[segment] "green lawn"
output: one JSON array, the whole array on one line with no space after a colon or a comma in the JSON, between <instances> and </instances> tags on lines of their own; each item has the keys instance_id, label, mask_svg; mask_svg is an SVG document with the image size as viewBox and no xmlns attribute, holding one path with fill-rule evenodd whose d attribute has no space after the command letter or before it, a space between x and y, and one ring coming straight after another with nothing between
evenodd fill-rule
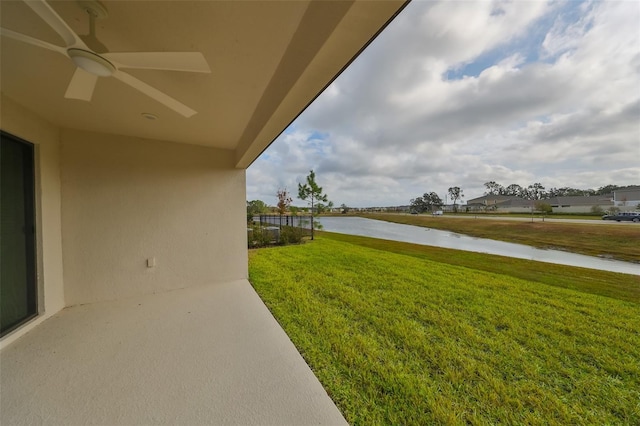
<instances>
[{"instance_id":1,"label":"green lawn","mask_svg":"<svg viewBox=\"0 0 640 426\"><path fill-rule=\"evenodd\" d=\"M637 298L638 277L609 273L598 274L596 287L618 286L615 291L596 292L585 269L558 266L553 273L563 287L545 284L547 265L533 263L545 278L538 280L533 272L525 272L526 279L498 269L492 272L491 264L498 266L505 258L484 255L485 270L456 266L451 259L464 252L449 251L447 262L430 253L431 248L422 249L370 239L361 239L325 234L312 243L250 251L250 279L256 289L351 424L640 424L640 305ZM528 269L513 264L510 269Z\"/></svg>"},{"instance_id":2,"label":"green lawn","mask_svg":"<svg viewBox=\"0 0 640 426\"><path fill-rule=\"evenodd\" d=\"M614 223L603 224L599 223L589 224L557 222L494 220L475 219L470 215L464 218L436 217L429 215L417 215L376 213L363 215L361 217L455 232L472 236L528 245L545 249L553 249L640 263L640 224L621 225Z\"/></svg>"}]
</instances>

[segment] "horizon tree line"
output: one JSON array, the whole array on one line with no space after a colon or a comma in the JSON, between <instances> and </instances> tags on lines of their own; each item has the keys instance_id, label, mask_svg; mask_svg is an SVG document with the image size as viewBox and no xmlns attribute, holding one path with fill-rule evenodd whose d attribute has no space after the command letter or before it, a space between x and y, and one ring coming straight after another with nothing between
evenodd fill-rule
<instances>
[{"instance_id":1,"label":"horizon tree line","mask_svg":"<svg viewBox=\"0 0 640 426\"><path fill-rule=\"evenodd\" d=\"M619 186L617 185L609 185L603 186L597 189L580 189L569 187L563 187L559 188L553 187L548 190L540 183L535 183L525 187L515 184L511 184L505 187L494 181L484 182L486 190L483 195L493 195L516 196L528 199L536 200L562 196L591 196L606 195L611 193L616 190L624 189L633 187L638 185Z\"/></svg>"}]
</instances>

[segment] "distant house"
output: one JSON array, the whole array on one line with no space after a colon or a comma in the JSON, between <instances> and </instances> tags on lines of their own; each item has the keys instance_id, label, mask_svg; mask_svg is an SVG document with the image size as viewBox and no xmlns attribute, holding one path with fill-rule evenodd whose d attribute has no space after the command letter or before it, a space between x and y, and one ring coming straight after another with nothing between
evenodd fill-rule
<instances>
[{"instance_id":1,"label":"distant house","mask_svg":"<svg viewBox=\"0 0 640 426\"><path fill-rule=\"evenodd\" d=\"M630 211L635 210L640 203L640 186L639 186L616 190L613 193L613 204L617 207L621 209L621 211Z\"/></svg>"},{"instance_id":2,"label":"distant house","mask_svg":"<svg viewBox=\"0 0 640 426\"><path fill-rule=\"evenodd\" d=\"M495 195L491 194L476 198L467 200L466 206L469 211L493 211L505 213L526 212L530 211L531 207L531 201L516 196L500 195Z\"/></svg>"},{"instance_id":3,"label":"distant house","mask_svg":"<svg viewBox=\"0 0 640 426\"><path fill-rule=\"evenodd\" d=\"M556 213L584 213L591 212L594 207L600 207L604 212L615 205L612 200L612 194L606 194L604 195L580 196L564 196L554 197L548 200L547 201Z\"/></svg>"},{"instance_id":4,"label":"distant house","mask_svg":"<svg viewBox=\"0 0 640 426\"><path fill-rule=\"evenodd\" d=\"M532 207L537 200L531 200L520 197L511 196L509 199L502 202L496 205L497 210L502 212L521 213L526 212L530 212Z\"/></svg>"},{"instance_id":5,"label":"distant house","mask_svg":"<svg viewBox=\"0 0 640 426\"><path fill-rule=\"evenodd\" d=\"M498 195L484 195L484 196L468 200L467 201L466 205L471 208L472 207L482 207L480 206L488 207L497 206L501 204L514 198L519 198L514 196Z\"/></svg>"},{"instance_id":6,"label":"distant house","mask_svg":"<svg viewBox=\"0 0 640 426\"><path fill-rule=\"evenodd\" d=\"M587 213L591 212L594 206L599 206L605 211L614 206L613 198L612 194L596 196L563 196L540 200L552 206L554 213ZM504 213L516 213L529 212L536 201L537 200L530 200L515 196L495 195L486 195L474 199L468 200L467 205L471 211L494 211ZM635 207L639 201L634 204L628 203Z\"/></svg>"}]
</instances>

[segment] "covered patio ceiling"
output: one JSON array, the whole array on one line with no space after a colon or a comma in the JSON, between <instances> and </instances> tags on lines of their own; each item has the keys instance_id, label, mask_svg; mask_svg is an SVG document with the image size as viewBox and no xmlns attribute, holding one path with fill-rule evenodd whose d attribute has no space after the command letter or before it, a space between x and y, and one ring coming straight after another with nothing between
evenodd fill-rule
<instances>
[{"instance_id":1,"label":"covered patio ceiling","mask_svg":"<svg viewBox=\"0 0 640 426\"><path fill-rule=\"evenodd\" d=\"M65 93L77 66L63 54L8 37L6 30L1 38L1 89L3 94L59 127L208 146L235 151L237 167L246 168L286 127L396 15L406 5L404 0L376 1L177 1L102 1L108 12L108 17L96 21L95 36L111 52L202 52L211 72L202 73L148 69L126 69L127 73L161 91L197 112L192 117L186 117L113 77L99 77L90 102L65 98ZM61 36L23 1L2 1L0 5L1 27L61 47L67 47ZM89 34L89 17L78 1L51 1L47 4L78 35ZM158 118L152 121L142 117L145 112Z\"/></svg>"}]
</instances>

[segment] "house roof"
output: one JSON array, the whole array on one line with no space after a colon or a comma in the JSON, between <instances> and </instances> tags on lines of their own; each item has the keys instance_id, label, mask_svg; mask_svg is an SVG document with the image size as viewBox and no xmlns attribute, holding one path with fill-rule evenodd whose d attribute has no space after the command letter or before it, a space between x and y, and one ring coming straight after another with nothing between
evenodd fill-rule
<instances>
[{"instance_id":1,"label":"house roof","mask_svg":"<svg viewBox=\"0 0 640 426\"><path fill-rule=\"evenodd\" d=\"M640 200L640 187L629 187L631 188L618 189L613 192L613 196L615 201L624 202L635 201Z\"/></svg>"},{"instance_id":2,"label":"house roof","mask_svg":"<svg viewBox=\"0 0 640 426\"><path fill-rule=\"evenodd\" d=\"M604 195L582 196L563 196L553 197L547 201L550 205L555 206L579 206L612 205L612 194L608 194Z\"/></svg>"},{"instance_id":3,"label":"house roof","mask_svg":"<svg viewBox=\"0 0 640 426\"><path fill-rule=\"evenodd\" d=\"M142 69L122 70L198 112L189 119L113 77L100 77L90 102L64 98L65 92L76 69L72 61L63 54L16 40L5 33L1 38L1 92L7 97L60 127L209 146L236 151L237 167L247 167L404 7L406 0L370 1L152 1L103 1L109 17L96 21L96 37L111 52L201 52L212 72L204 73ZM62 47L67 46L59 34L22 1L2 1L0 5L1 27ZM89 33L88 14L74 1L51 1L48 5L77 34ZM153 121L143 118L141 113L150 113L159 117Z\"/></svg>"},{"instance_id":4,"label":"house roof","mask_svg":"<svg viewBox=\"0 0 640 426\"><path fill-rule=\"evenodd\" d=\"M605 205L612 205L612 194L608 194L597 196L562 196L539 200L554 206L582 206ZM467 205L481 204L486 205L496 205L503 208L510 207L529 207L534 201L515 196L493 195L487 195L467 201Z\"/></svg>"},{"instance_id":5,"label":"house roof","mask_svg":"<svg viewBox=\"0 0 640 426\"><path fill-rule=\"evenodd\" d=\"M491 205L503 202L517 197L513 196L499 195L483 195L485 196L478 197L473 199L467 200L467 205L474 204L486 204Z\"/></svg>"}]
</instances>

